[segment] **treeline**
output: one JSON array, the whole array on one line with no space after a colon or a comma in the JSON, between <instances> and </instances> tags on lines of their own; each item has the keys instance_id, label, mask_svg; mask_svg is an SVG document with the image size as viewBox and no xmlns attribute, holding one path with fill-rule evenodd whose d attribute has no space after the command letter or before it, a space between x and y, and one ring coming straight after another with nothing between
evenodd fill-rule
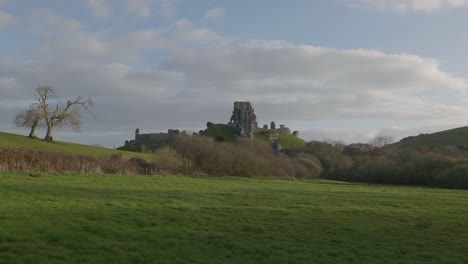
<instances>
[{"instance_id":1,"label":"treeline","mask_svg":"<svg viewBox=\"0 0 468 264\"><path fill-rule=\"evenodd\" d=\"M389 146L383 147L350 149L343 145L323 142L309 142L302 151L293 151L275 152L271 145L263 141L247 139L239 139L234 142L219 142L208 137L180 135L176 139L172 147L160 149L154 153L154 160L150 162L136 158L127 160L120 155L103 158L95 158L87 156L35 151L12 149L0 149L0 172L69 172L92 173L133 174L153 175L158 174L172 174L202 176L225 176L258 177L284 179L309 179L322 178L334 180L382 184L392 184L430 186L468 189L468 149L460 147L424 148L400 148Z\"/></svg>"},{"instance_id":2,"label":"treeline","mask_svg":"<svg viewBox=\"0 0 468 264\"><path fill-rule=\"evenodd\" d=\"M389 146L381 148L376 148L370 151L363 153L346 153L342 146L323 142L311 142L307 144L306 152L316 156L320 161L323 168L322 178L335 180L383 184L393 184L410 185L431 186L449 188L459 188L468 189L468 151L460 147L451 147L431 148L425 147L417 148L402 148Z\"/></svg>"},{"instance_id":3,"label":"treeline","mask_svg":"<svg viewBox=\"0 0 468 264\"><path fill-rule=\"evenodd\" d=\"M322 170L320 162L316 157L306 153L301 153L295 157L291 157L280 153L275 153L270 143L259 140L243 139L237 140L233 143L229 142L218 142L210 138L198 136L179 136L176 140L174 148L183 161L183 170L185 174L201 174L217 176L222 176L265 177L287 179L307 178L311 179L320 177Z\"/></svg>"},{"instance_id":4,"label":"treeline","mask_svg":"<svg viewBox=\"0 0 468 264\"><path fill-rule=\"evenodd\" d=\"M234 142L219 142L210 138L198 136L179 135L176 139L173 147L160 149L154 153L154 160L150 162L138 158L126 159L119 155L115 155L105 158L95 158L89 156L16 149L0 149L0 172L67 172L121 174L141 174L145 175L164 174L173 174L203 176L229 176L252 177L263 177L283 179L309 179L321 177L322 169L320 162L316 157L306 153L302 153L294 157L274 152L271 144L258 140L238 140Z\"/></svg>"}]
</instances>

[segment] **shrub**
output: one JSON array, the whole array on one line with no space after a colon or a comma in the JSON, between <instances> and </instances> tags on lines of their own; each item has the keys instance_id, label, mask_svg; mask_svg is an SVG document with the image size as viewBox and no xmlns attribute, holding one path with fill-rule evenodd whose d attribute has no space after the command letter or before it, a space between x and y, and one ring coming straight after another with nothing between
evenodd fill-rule
<instances>
[{"instance_id":1,"label":"shrub","mask_svg":"<svg viewBox=\"0 0 468 264\"><path fill-rule=\"evenodd\" d=\"M134 174L142 174L139 162L126 160L120 155L115 155L105 158L96 158L88 156L39 151L16 149L0 149L0 172L67 172L90 173Z\"/></svg>"},{"instance_id":2,"label":"shrub","mask_svg":"<svg viewBox=\"0 0 468 264\"><path fill-rule=\"evenodd\" d=\"M449 188L457 188L468 189L468 164L462 164L451 167L445 170L435 177L435 181L433 183L434 186Z\"/></svg>"},{"instance_id":3,"label":"shrub","mask_svg":"<svg viewBox=\"0 0 468 264\"><path fill-rule=\"evenodd\" d=\"M243 138L239 138L234 142L221 142L208 138L196 136L185 136L181 135L176 138L175 149L185 162L185 173L192 174L205 174L219 176L267 177L290 179L298 177L305 178L316 177L318 169L313 170L297 160L273 151L271 144L259 140Z\"/></svg>"}]
</instances>

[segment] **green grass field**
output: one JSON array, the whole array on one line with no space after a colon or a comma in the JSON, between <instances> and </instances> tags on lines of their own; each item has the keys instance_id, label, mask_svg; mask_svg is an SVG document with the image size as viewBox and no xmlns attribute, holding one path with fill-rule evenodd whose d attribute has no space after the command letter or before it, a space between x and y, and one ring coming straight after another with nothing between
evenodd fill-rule
<instances>
[{"instance_id":1,"label":"green grass field","mask_svg":"<svg viewBox=\"0 0 468 264\"><path fill-rule=\"evenodd\" d=\"M468 191L407 187L371 186L322 181L287 181L234 178L199 178L164 176L159 177L57 174L9 174L0 174L0 263L468 263Z\"/></svg>"},{"instance_id":2,"label":"green grass field","mask_svg":"<svg viewBox=\"0 0 468 264\"><path fill-rule=\"evenodd\" d=\"M70 154L76 154L87 155L97 157L105 157L121 153L125 158L138 157L150 161L154 158L150 154L138 153L116 150L93 146L58 141L53 143L47 142L37 139L31 139L25 136L1 132L0 133L0 148L17 148L35 150L55 152Z\"/></svg>"}]
</instances>

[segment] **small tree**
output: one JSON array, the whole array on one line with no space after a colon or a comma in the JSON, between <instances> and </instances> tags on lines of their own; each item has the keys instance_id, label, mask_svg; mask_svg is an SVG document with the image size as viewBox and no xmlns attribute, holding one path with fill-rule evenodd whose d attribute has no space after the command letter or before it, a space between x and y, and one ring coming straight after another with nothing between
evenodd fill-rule
<instances>
[{"instance_id":1,"label":"small tree","mask_svg":"<svg viewBox=\"0 0 468 264\"><path fill-rule=\"evenodd\" d=\"M69 126L76 130L79 130L81 126L81 121L80 110L82 108L90 112L91 108L95 106L91 98L78 97L73 100L67 100L66 104L61 105L58 103L53 106L49 105L51 99L58 99L53 88L49 86L41 86L36 89L36 98L38 102L34 105L41 109L47 130L46 135L44 138L45 141L53 141L52 133L56 127L65 126Z\"/></svg>"},{"instance_id":2,"label":"small tree","mask_svg":"<svg viewBox=\"0 0 468 264\"><path fill-rule=\"evenodd\" d=\"M374 147L382 147L388 144L390 144L394 142L394 141L393 137L389 136L376 136L376 137L371 140L370 140L369 144L373 146Z\"/></svg>"},{"instance_id":3,"label":"small tree","mask_svg":"<svg viewBox=\"0 0 468 264\"><path fill-rule=\"evenodd\" d=\"M35 134L36 128L40 126L44 125L42 110L35 105L32 105L30 108L24 111L19 113L15 118L14 123L19 127L30 127L30 132L28 136L30 138L37 138Z\"/></svg>"}]
</instances>

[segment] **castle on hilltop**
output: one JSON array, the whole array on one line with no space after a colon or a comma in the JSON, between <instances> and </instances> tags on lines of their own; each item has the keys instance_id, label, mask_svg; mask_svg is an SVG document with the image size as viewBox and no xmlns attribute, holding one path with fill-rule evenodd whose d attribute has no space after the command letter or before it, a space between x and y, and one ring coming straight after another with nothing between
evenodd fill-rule
<instances>
[{"instance_id":1,"label":"castle on hilltop","mask_svg":"<svg viewBox=\"0 0 468 264\"><path fill-rule=\"evenodd\" d=\"M259 128L253 108L250 102L245 102L235 101L234 104L234 109L230 120L228 126L238 130L241 136L250 136L257 132L268 131L273 131L279 134L291 134L290 129L283 124L281 124L278 129L274 121L270 122L270 127L266 124L261 128ZM293 135L298 136L298 131L295 131Z\"/></svg>"},{"instance_id":2,"label":"castle on hilltop","mask_svg":"<svg viewBox=\"0 0 468 264\"><path fill-rule=\"evenodd\" d=\"M250 102L235 101L234 106L230 120L227 124L219 124L220 126L229 127L236 131L240 137L253 137L254 134L264 132L264 135L268 136L271 140L277 140L279 135L286 135L291 134L290 129L283 124L281 124L278 129L274 121L271 122L269 127L266 123L261 129L258 125L254 110ZM125 143L124 148L130 149L135 148L140 148L141 146L159 147L169 144L174 141L175 137L181 133L178 129L169 129L167 133L160 133L140 134L138 127L135 132L135 138L132 140L126 140ZM294 136L298 137L298 131L294 131Z\"/></svg>"},{"instance_id":3,"label":"castle on hilltop","mask_svg":"<svg viewBox=\"0 0 468 264\"><path fill-rule=\"evenodd\" d=\"M234 102L234 109L230 121L227 125L239 131L240 135L247 136L254 133L258 131L258 124L256 120L256 115L254 114L254 110L250 103L251 102Z\"/></svg>"}]
</instances>

